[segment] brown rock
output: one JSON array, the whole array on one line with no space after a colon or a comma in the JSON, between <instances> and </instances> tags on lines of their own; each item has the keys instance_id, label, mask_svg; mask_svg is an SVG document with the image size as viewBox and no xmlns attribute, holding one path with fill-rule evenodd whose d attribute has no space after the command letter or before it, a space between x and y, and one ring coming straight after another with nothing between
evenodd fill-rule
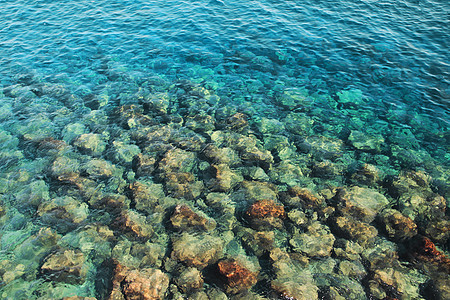
<instances>
[{"instance_id":1,"label":"brown rock","mask_svg":"<svg viewBox=\"0 0 450 300\"><path fill-rule=\"evenodd\" d=\"M251 288L257 281L257 273L252 272L246 268L239 262L235 259L231 258L219 262L218 265L219 271L221 275L225 276L226 280L226 289L228 293L237 293Z\"/></svg>"},{"instance_id":2,"label":"brown rock","mask_svg":"<svg viewBox=\"0 0 450 300\"><path fill-rule=\"evenodd\" d=\"M204 230L209 231L214 229L217 223L213 219L209 219L205 217L201 216L193 211L186 205L177 205L175 208L170 220L172 224L175 228L180 229L184 231L189 230Z\"/></svg>"},{"instance_id":3,"label":"brown rock","mask_svg":"<svg viewBox=\"0 0 450 300\"><path fill-rule=\"evenodd\" d=\"M405 216L398 211L394 209L386 209L379 215L379 219L381 223L383 228L390 238L396 241L400 241L411 238L417 234L417 226L410 218Z\"/></svg>"},{"instance_id":4,"label":"brown rock","mask_svg":"<svg viewBox=\"0 0 450 300\"><path fill-rule=\"evenodd\" d=\"M364 245L373 241L373 239L377 236L378 232L376 228L368 224L351 218L345 217L338 217L333 220L334 226L344 238L351 240L357 240L360 244Z\"/></svg>"},{"instance_id":5,"label":"brown rock","mask_svg":"<svg viewBox=\"0 0 450 300\"><path fill-rule=\"evenodd\" d=\"M85 281L88 269L88 267L85 263L85 256L81 251L77 250L65 250L55 253L51 254L45 258L43 265L41 267L41 271L44 275L49 277L53 281L65 282L71 284L81 284Z\"/></svg>"}]
</instances>

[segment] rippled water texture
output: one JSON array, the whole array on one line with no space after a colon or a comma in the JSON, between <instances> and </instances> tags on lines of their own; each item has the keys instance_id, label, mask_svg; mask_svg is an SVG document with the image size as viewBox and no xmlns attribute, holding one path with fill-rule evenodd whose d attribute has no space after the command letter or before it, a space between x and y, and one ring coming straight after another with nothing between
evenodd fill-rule
<instances>
[{"instance_id":1,"label":"rippled water texture","mask_svg":"<svg viewBox=\"0 0 450 300\"><path fill-rule=\"evenodd\" d=\"M102 1L0 1L0 299L57 299L76 296L103 299L127 299L139 294L142 299L408 299L448 299L450 266L449 253L450 103L449 2L444 0L377 1L373 0L205 1Z\"/></svg>"}]
</instances>

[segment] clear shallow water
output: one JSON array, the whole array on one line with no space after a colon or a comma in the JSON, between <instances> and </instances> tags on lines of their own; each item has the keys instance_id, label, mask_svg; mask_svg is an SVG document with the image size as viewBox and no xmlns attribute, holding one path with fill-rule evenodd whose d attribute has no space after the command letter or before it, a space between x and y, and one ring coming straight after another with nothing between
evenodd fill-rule
<instances>
[{"instance_id":1,"label":"clear shallow water","mask_svg":"<svg viewBox=\"0 0 450 300\"><path fill-rule=\"evenodd\" d=\"M87 250L74 241L81 238L75 235L105 212L104 208L93 205L88 196L69 192L87 212L83 222L67 221L79 231L62 230L55 221L47 221L40 204L66 194L51 169L57 156L71 157L80 162L80 176L96 181L103 193L128 194L126 186L135 181L148 179L133 175L131 163L117 158L114 141L137 146L144 155L150 151L135 136L144 129L114 116L115 109L124 105L136 105L162 125L169 123L160 113L184 117L181 127L189 127L211 142L210 129L188 123L189 117L212 115L215 121L214 130L223 129L224 120L236 112L245 112L260 144L274 156L273 168L285 160L300 167L305 178L284 180L269 167L262 166L268 178L258 180L276 183L281 192L294 184L318 192L329 186L339 187L361 183L352 181L352 167L368 162L383 172L383 180L371 188L377 190L394 203L401 197L384 183L406 171L422 171L431 176L429 190L448 198L449 136L449 3L445 1L250 1L98 1L94 3L79 1L0 1L0 64L2 149L2 195L3 219L2 252L5 257L2 290L12 299L28 290L25 298L36 297L50 284L42 274L42 261L54 247ZM123 169L117 179L108 175L108 180L87 171L89 156L104 159ZM61 235L52 246L41 246L43 252L27 249L27 241L34 239L40 228L51 228ZM77 136L88 133L104 134L105 151L89 153L76 143ZM310 141L311 137L325 137L343 145L337 161L321 154L321 147ZM52 295L75 293L80 296L104 295L89 285L90 276L84 286L63 288L56 285ZM42 142L46 138L65 141L73 150L47 154ZM149 100L156 93L168 93L170 106L163 113ZM117 257L105 250L98 260L88 259L91 274L102 270L100 261ZM154 240L155 244L169 247L170 229L161 229L163 238ZM185 202L199 208L208 193L204 192ZM151 181L162 184L167 197L172 195L167 182L154 173ZM271 146L271 136L285 136L289 142L277 147ZM190 93L191 86L203 87L218 98L205 97L205 92ZM111 225L113 217L106 217L99 223L111 227L116 237L122 232ZM334 164L324 175L318 165L329 160ZM266 124L279 120L284 129L277 131ZM170 215L174 204L169 202L164 207L166 215ZM225 192L235 201L233 192L240 189L238 185ZM14 276L4 274L7 268L19 268ZM164 152L155 155L157 170ZM438 240L441 250L448 250L448 243ZM401 202L392 206L412 218L402 208ZM328 154L333 146L323 144L323 151ZM283 149L294 149L295 154L284 155ZM25 255L27 251L39 258L34 261ZM201 170L193 175L205 182ZM21 273L19 264L33 271ZM240 169L246 180L255 179ZM113 249L116 242L108 242L105 247ZM212 164L198 152L197 158ZM425 225L419 228L423 235L428 230ZM36 185L39 192L29 195ZM292 249L286 239L284 247ZM151 267L161 267L155 261ZM371 141L365 144L357 139ZM167 266L166 272L174 276Z\"/></svg>"}]
</instances>

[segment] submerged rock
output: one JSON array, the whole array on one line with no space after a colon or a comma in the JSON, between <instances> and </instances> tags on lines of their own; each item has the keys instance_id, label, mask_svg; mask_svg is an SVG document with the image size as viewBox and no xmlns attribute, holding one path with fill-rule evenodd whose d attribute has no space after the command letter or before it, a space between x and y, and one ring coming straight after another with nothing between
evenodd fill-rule
<instances>
[{"instance_id":1,"label":"submerged rock","mask_svg":"<svg viewBox=\"0 0 450 300\"><path fill-rule=\"evenodd\" d=\"M45 258L43 265L41 267L41 271L44 276L49 276L50 279L56 281L65 282L71 284L82 284L86 279L88 268L85 255L79 251L69 250L66 250L51 254Z\"/></svg>"},{"instance_id":2,"label":"submerged rock","mask_svg":"<svg viewBox=\"0 0 450 300\"><path fill-rule=\"evenodd\" d=\"M308 227L308 232L297 235L294 235L292 239L291 238L289 242L293 248L294 251L302 253L307 255L310 257L317 257L330 256L330 254L334 244L335 238L327 226L323 225L318 222L315 222Z\"/></svg>"},{"instance_id":3,"label":"submerged rock","mask_svg":"<svg viewBox=\"0 0 450 300\"><path fill-rule=\"evenodd\" d=\"M190 294L202 288L204 283L204 281L203 277L201 273L198 269L191 267L190 268L186 268L176 279L176 283L181 290L181 291L185 293Z\"/></svg>"},{"instance_id":4,"label":"submerged rock","mask_svg":"<svg viewBox=\"0 0 450 300\"><path fill-rule=\"evenodd\" d=\"M257 277L258 273L250 271L246 265L242 262L233 258L229 258L218 263L219 273L226 278L226 291L233 294L244 291L251 288L257 281Z\"/></svg>"},{"instance_id":5,"label":"submerged rock","mask_svg":"<svg viewBox=\"0 0 450 300\"><path fill-rule=\"evenodd\" d=\"M88 133L80 135L74 142L74 145L78 147L80 150L85 152L90 155L96 156L100 156L104 151L106 149L107 141L104 136L100 135L101 134L89 133Z\"/></svg>"},{"instance_id":6,"label":"submerged rock","mask_svg":"<svg viewBox=\"0 0 450 300\"><path fill-rule=\"evenodd\" d=\"M169 279L168 275L157 269L149 268L141 269L137 270L137 269L132 270L119 264L117 264L114 271L113 284L112 290L108 298L109 300L122 299L131 299L154 300L160 300L165 299L165 295L169 285Z\"/></svg>"},{"instance_id":7,"label":"submerged rock","mask_svg":"<svg viewBox=\"0 0 450 300\"><path fill-rule=\"evenodd\" d=\"M280 205L276 205L274 201L270 200L260 200L252 204L247 211L246 214L250 221L251 226L258 230L261 230L265 228L280 228L284 225L282 220L285 216L284 206Z\"/></svg>"},{"instance_id":8,"label":"submerged rock","mask_svg":"<svg viewBox=\"0 0 450 300\"><path fill-rule=\"evenodd\" d=\"M194 235L187 233L183 233L179 236L173 237L172 241L173 247L171 258L184 263L185 265L202 269L209 265L214 263L221 258L223 249L223 242L219 237L215 237L207 234L198 235Z\"/></svg>"},{"instance_id":9,"label":"submerged rock","mask_svg":"<svg viewBox=\"0 0 450 300\"><path fill-rule=\"evenodd\" d=\"M177 205L175 208L170 220L174 228L184 230L182 231L197 230L204 230L209 231L213 230L216 226L216 220L210 219L195 212L190 208L186 205Z\"/></svg>"},{"instance_id":10,"label":"submerged rock","mask_svg":"<svg viewBox=\"0 0 450 300\"><path fill-rule=\"evenodd\" d=\"M400 241L411 238L417 234L417 226L410 218L405 216L398 211L393 209L385 209L379 216L379 220L384 230L390 238L396 241Z\"/></svg>"},{"instance_id":11,"label":"submerged rock","mask_svg":"<svg viewBox=\"0 0 450 300\"><path fill-rule=\"evenodd\" d=\"M337 207L344 215L349 215L364 222L369 223L373 221L379 211L390 204L386 197L375 190L355 186L350 188L346 188L339 190L336 196L338 202Z\"/></svg>"}]
</instances>

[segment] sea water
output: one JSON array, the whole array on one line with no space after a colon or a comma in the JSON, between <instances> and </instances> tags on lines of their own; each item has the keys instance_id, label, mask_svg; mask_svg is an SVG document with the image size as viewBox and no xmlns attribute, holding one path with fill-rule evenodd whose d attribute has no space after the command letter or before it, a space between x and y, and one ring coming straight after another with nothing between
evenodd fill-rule
<instances>
[{"instance_id":1,"label":"sea water","mask_svg":"<svg viewBox=\"0 0 450 300\"><path fill-rule=\"evenodd\" d=\"M370 0L204 1L82 1L17 1L0 1L0 217L0 297L6 299L56 299L70 296L108 298L117 284L117 264L140 272L144 269L161 270L168 279L158 297L173 298L238 297L242 299L321 297L355 299L383 297L424 299L445 298L445 288L438 283L449 279L432 267L421 267L411 262L421 259L405 250L416 233L436 243L442 260L448 264L449 236L449 86L449 1L440 0L374 1ZM370 242L336 228L336 218L348 216L342 205L367 209L357 192L354 201L338 195L354 192L356 187L377 193L388 202L369 207L377 217L364 221L350 213L348 217L378 231ZM173 249L187 236L200 234L222 241L216 256L203 265L193 264ZM249 219L249 206L267 199L285 207L281 225L272 223L254 227ZM237 259L257 277L257 283L235 290L217 263L229 258ZM171 220L175 206L185 204L217 226L207 229L176 227ZM387 229L382 210L395 209L418 226L412 237L399 238ZM304 273L307 278L292 283L310 288L306 290L278 286L284 277L275 257L278 250L291 256L293 274ZM185 268L196 268L205 283L192 291L176 280ZM289 201L293 187L304 188L320 200L317 208ZM298 244L327 237L335 241L324 254ZM269 248L245 241L245 234L254 236L261 232L275 232ZM353 260L338 254L343 240L362 245ZM379 251L394 259L391 267L371 265L371 253ZM219 149L218 156L204 150L211 145ZM105 198L114 199L115 210L103 202ZM352 273L343 267L345 262L352 262ZM147 194L139 197L140 183ZM180 183L181 172L190 178ZM263 191L255 194L249 185Z\"/></svg>"}]
</instances>

